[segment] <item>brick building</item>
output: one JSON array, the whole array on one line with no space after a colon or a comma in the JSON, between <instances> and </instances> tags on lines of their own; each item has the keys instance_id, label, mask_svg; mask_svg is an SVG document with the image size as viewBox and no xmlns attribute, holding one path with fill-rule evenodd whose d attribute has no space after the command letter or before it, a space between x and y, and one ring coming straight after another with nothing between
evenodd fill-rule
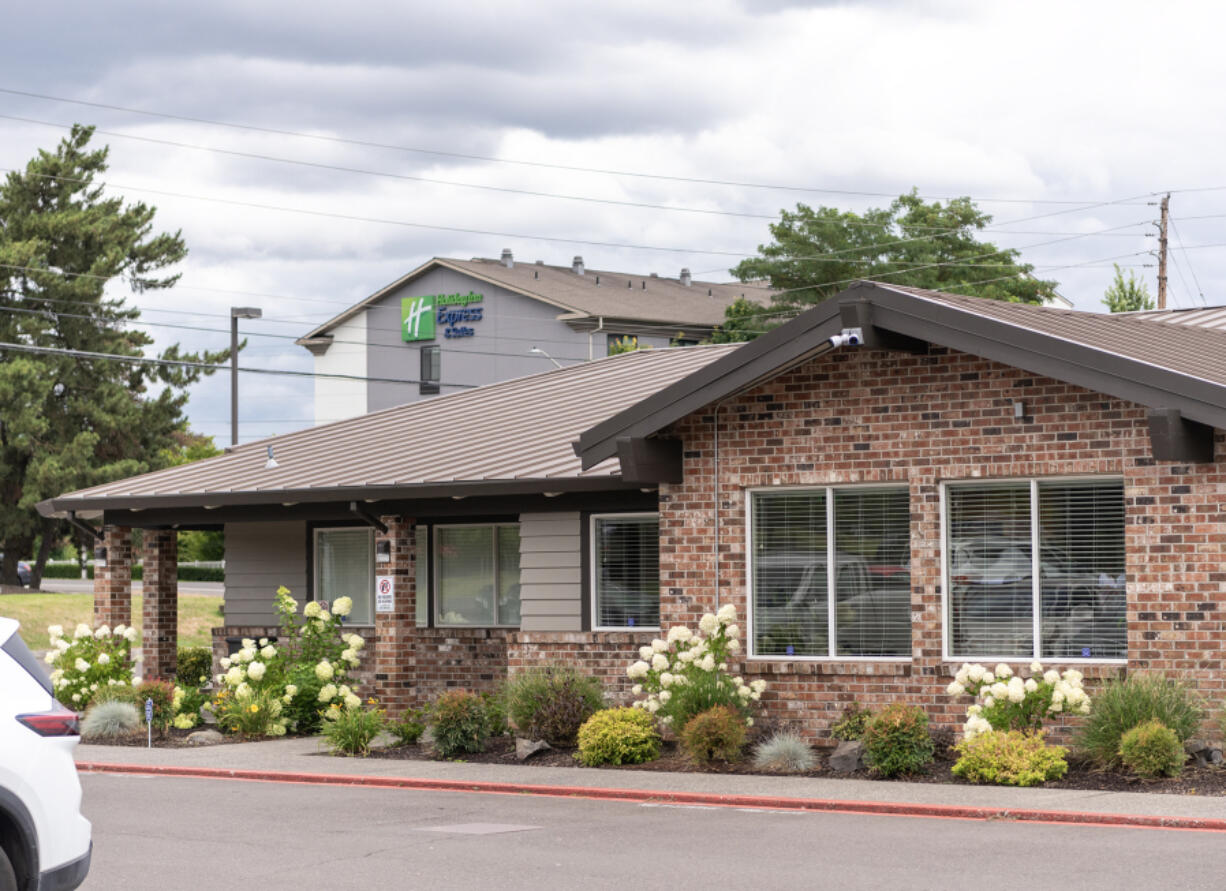
<instances>
[{"instance_id":1,"label":"brick building","mask_svg":"<svg viewBox=\"0 0 1226 891\"><path fill-rule=\"evenodd\" d=\"M264 443L239 447L226 456L64 496L42 506L48 511L102 514L110 554L123 554L124 527L214 523L227 529L226 638L258 630L276 585L296 573L307 591L326 594L331 578L369 578L375 686L391 704L420 701L449 686L488 687L517 667L563 661L585 666L625 692L624 666L654 631L732 602L746 621L745 676L768 679L767 710L821 735L848 702L915 701L940 725L957 722L962 711L940 692L961 661L1076 666L1093 680L1147 668L1190 677L1218 712L1226 683L1222 652L1226 595L1226 332L1151 318L1108 316L991 301L863 283L745 346L688 348L616 357L276 439L275 469L265 470ZM98 582L100 618L123 605L122 560L110 559ZM389 612L375 606L375 577L394 579Z\"/></svg>"}]
</instances>

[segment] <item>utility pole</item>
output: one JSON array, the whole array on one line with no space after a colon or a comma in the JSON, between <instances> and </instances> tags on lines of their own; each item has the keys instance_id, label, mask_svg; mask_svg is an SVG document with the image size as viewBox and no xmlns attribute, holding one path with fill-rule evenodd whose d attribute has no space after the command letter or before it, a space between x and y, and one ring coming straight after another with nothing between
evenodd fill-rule
<instances>
[{"instance_id":1,"label":"utility pole","mask_svg":"<svg viewBox=\"0 0 1226 891\"><path fill-rule=\"evenodd\" d=\"M231 354L230 358L231 370L231 445L236 446L238 442L238 319L257 319L262 317L261 309L253 307L231 307Z\"/></svg>"},{"instance_id":2,"label":"utility pole","mask_svg":"<svg viewBox=\"0 0 1226 891\"><path fill-rule=\"evenodd\" d=\"M1160 203L1158 284L1157 309L1163 311L1166 307L1167 279L1167 262L1168 242L1167 235L1170 194L1168 193L1162 199Z\"/></svg>"}]
</instances>

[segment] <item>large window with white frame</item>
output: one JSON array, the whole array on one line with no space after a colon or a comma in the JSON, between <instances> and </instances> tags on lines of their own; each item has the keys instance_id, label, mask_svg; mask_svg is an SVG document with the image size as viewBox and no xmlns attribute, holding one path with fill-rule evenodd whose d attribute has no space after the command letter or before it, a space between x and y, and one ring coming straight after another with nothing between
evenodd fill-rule
<instances>
[{"instance_id":1,"label":"large window with white frame","mask_svg":"<svg viewBox=\"0 0 1226 891\"><path fill-rule=\"evenodd\" d=\"M906 486L861 486L751 491L748 501L750 620L751 657L906 659L911 655L910 563L910 519L909 492Z\"/></svg>"},{"instance_id":2,"label":"large window with white frame","mask_svg":"<svg viewBox=\"0 0 1226 891\"><path fill-rule=\"evenodd\" d=\"M591 516L592 624L598 630L633 628L658 628L660 623L659 550L659 523L657 513L595 515Z\"/></svg>"},{"instance_id":3,"label":"large window with white frame","mask_svg":"<svg viewBox=\"0 0 1226 891\"><path fill-rule=\"evenodd\" d=\"M947 653L953 659L988 658L1084 660L1124 660L1126 656L1126 610L1123 482L1119 478L1044 479L944 484L944 577Z\"/></svg>"},{"instance_id":4,"label":"large window with white frame","mask_svg":"<svg viewBox=\"0 0 1226 891\"><path fill-rule=\"evenodd\" d=\"M337 527L314 529L314 582L313 595L316 600L331 602L343 596L349 596L353 602L352 610L346 620L349 624L373 624L374 559L373 530L367 527Z\"/></svg>"},{"instance_id":5,"label":"large window with white frame","mask_svg":"<svg viewBox=\"0 0 1226 891\"><path fill-rule=\"evenodd\" d=\"M518 524L472 524L468 525L441 525L434 528L433 564L436 624L440 626L517 627L520 623L520 537Z\"/></svg>"}]
</instances>

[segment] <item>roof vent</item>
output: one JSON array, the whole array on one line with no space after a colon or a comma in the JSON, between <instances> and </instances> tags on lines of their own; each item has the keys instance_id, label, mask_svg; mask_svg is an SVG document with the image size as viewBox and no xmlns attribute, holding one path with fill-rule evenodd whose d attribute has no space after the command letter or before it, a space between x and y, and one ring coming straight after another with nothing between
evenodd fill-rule
<instances>
[{"instance_id":1,"label":"roof vent","mask_svg":"<svg viewBox=\"0 0 1226 891\"><path fill-rule=\"evenodd\" d=\"M709 288L708 289L708 297L714 296L713 295L713 289Z\"/></svg>"},{"instance_id":2,"label":"roof vent","mask_svg":"<svg viewBox=\"0 0 1226 891\"><path fill-rule=\"evenodd\" d=\"M601 276L597 275L595 281L595 283L598 287L600 284L600 277Z\"/></svg>"},{"instance_id":3,"label":"roof vent","mask_svg":"<svg viewBox=\"0 0 1226 891\"><path fill-rule=\"evenodd\" d=\"M658 278L658 273L654 272L651 272L650 275L651 278Z\"/></svg>"},{"instance_id":4,"label":"roof vent","mask_svg":"<svg viewBox=\"0 0 1226 891\"><path fill-rule=\"evenodd\" d=\"M500 262L507 268L513 268L513 255L511 249L507 248L504 248L501 253Z\"/></svg>"},{"instance_id":5,"label":"roof vent","mask_svg":"<svg viewBox=\"0 0 1226 891\"><path fill-rule=\"evenodd\" d=\"M646 290L646 280L642 280L641 284L642 290Z\"/></svg>"},{"instance_id":6,"label":"roof vent","mask_svg":"<svg viewBox=\"0 0 1226 891\"><path fill-rule=\"evenodd\" d=\"M690 268L681 268L680 281L683 286L689 287L692 283L692 278Z\"/></svg>"},{"instance_id":7,"label":"roof vent","mask_svg":"<svg viewBox=\"0 0 1226 891\"><path fill-rule=\"evenodd\" d=\"M576 274L581 276L584 275L584 262L582 256L574 256L572 263L572 271Z\"/></svg>"},{"instance_id":8,"label":"roof vent","mask_svg":"<svg viewBox=\"0 0 1226 891\"><path fill-rule=\"evenodd\" d=\"M274 469L278 467L280 463L275 460L273 446L269 445L267 448L267 457L265 465L265 469Z\"/></svg>"}]
</instances>

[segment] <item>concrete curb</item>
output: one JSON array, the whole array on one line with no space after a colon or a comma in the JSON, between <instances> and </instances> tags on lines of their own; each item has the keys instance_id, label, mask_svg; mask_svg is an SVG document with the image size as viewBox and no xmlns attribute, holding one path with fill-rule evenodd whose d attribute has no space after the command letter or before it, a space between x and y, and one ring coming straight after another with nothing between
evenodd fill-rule
<instances>
[{"instance_id":1,"label":"concrete curb","mask_svg":"<svg viewBox=\"0 0 1226 891\"><path fill-rule=\"evenodd\" d=\"M80 762L76 766L81 773L108 773L379 788L595 799L632 803L741 808L990 821L1006 821L1213 832L1226 832L1226 819L1100 813L1038 809L1001 808L745 795L728 795L652 790L395 777L383 777L280 771Z\"/></svg>"}]
</instances>

